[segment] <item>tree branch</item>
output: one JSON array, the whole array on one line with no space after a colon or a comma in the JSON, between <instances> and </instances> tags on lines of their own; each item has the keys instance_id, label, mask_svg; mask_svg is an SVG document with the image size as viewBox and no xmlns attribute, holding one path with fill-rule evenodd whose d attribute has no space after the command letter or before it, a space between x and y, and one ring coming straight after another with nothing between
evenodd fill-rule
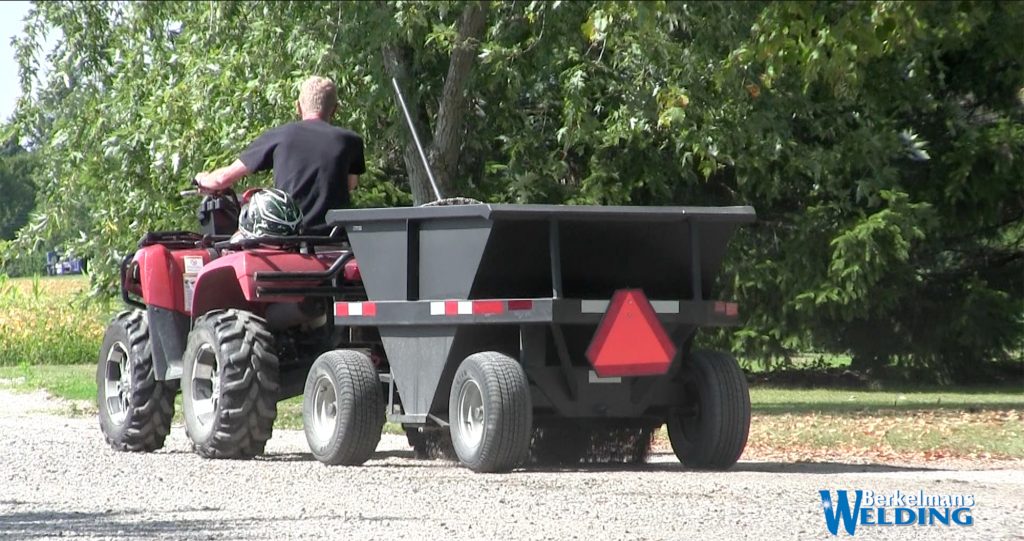
<instances>
[{"instance_id":1,"label":"tree branch","mask_svg":"<svg viewBox=\"0 0 1024 541\"><path fill-rule=\"evenodd\" d=\"M414 129L424 138L423 144L429 148L431 144L431 134L429 130L423 128L429 124L422 112L421 101L415 85L409 84L410 80L408 51L403 47L394 43L386 43L382 48L382 55L385 71L389 77L395 78L404 92ZM414 204L419 205L434 199L433 192L429 184L429 178L416 148L415 143L411 134L407 134L406 142L402 150L402 157L406 168L413 197ZM399 111L400 123L404 124L404 119Z\"/></svg>"},{"instance_id":2,"label":"tree branch","mask_svg":"<svg viewBox=\"0 0 1024 541\"><path fill-rule=\"evenodd\" d=\"M485 29L487 2L472 2L467 5L460 18L458 25L458 34L451 55L438 110L431 155L432 161L439 170L444 180L438 180L449 187L457 165L465 125L466 103L465 93L471 70Z\"/></svg>"}]
</instances>

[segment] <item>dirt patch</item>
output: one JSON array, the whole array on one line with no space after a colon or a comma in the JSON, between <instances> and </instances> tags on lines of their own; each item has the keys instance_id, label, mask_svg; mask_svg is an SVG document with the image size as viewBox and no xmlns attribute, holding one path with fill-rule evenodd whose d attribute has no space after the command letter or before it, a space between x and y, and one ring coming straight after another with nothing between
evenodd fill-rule
<instances>
[{"instance_id":1,"label":"dirt patch","mask_svg":"<svg viewBox=\"0 0 1024 541\"><path fill-rule=\"evenodd\" d=\"M9 418L15 418L30 417L39 415L78 416L93 415L97 412L95 403L82 400L67 400L52 396L44 390L36 390L28 392L16 392L0 389L0 417ZM17 385L19 381L7 379L0 379L0 387L5 386Z\"/></svg>"}]
</instances>

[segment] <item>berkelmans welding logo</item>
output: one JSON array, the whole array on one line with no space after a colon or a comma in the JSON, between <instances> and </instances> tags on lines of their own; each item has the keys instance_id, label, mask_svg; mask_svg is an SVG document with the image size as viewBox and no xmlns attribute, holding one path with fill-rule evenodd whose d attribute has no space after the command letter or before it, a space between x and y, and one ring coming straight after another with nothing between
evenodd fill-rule
<instances>
[{"instance_id":1,"label":"berkelmans welding logo","mask_svg":"<svg viewBox=\"0 0 1024 541\"><path fill-rule=\"evenodd\" d=\"M892 494L876 494L871 491L857 490L851 493L846 490L837 490L835 499L829 490L819 490L827 528L832 535L838 535L840 524L849 535L853 536L858 526L919 526L928 527L943 526L952 527L973 525L972 509L975 504L974 495L927 494L923 491L906 493L898 491Z\"/></svg>"}]
</instances>

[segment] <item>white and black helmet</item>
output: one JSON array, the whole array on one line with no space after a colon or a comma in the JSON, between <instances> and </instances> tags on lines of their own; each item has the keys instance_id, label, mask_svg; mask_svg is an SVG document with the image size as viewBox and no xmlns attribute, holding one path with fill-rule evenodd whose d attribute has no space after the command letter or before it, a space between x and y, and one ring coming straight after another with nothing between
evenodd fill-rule
<instances>
[{"instance_id":1,"label":"white and black helmet","mask_svg":"<svg viewBox=\"0 0 1024 541\"><path fill-rule=\"evenodd\" d=\"M303 216L301 210L289 194L279 189L272 188L260 190L251 195L247 203L242 207L239 217L239 233L245 238L252 238L266 236L283 236L298 235Z\"/></svg>"}]
</instances>

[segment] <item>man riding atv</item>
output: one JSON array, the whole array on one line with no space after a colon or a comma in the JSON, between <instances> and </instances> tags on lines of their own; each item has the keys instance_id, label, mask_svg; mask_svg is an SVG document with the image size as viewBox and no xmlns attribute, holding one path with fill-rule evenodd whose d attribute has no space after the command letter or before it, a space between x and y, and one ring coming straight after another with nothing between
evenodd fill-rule
<instances>
[{"instance_id":1,"label":"man riding atv","mask_svg":"<svg viewBox=\"0 0 1024 541\"><path fill-rule=\"evenodd\" d=\"M296 107L301 120L268 130L248 146L232 164L212 171L198 174L195 178L200 190L208 193L223 191L250 173L273 169L275 186L293 197L302 213L302 226L306 233L323 232L327 210L347 207L350 203L350 193L357 185L359 175L365 172L363 139L355 132L331 125L330 121L338 107L337 86L329 79L313 75L302 83Z\"/></svg>"}]
</instances>

